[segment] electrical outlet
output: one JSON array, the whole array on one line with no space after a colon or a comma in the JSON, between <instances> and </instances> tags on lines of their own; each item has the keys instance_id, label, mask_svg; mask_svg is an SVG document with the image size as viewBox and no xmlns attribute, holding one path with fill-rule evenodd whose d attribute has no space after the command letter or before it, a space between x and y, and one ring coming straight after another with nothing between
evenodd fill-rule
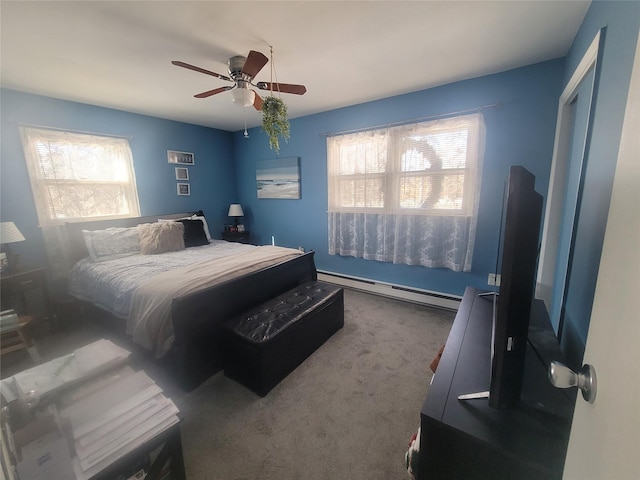
<instances>
[{"instance_id":1,"label":"electrical outlet","mask_svg":"<svg viewBox=\"0 0 640 480\"><path fill-rule=\"evenodd\" d=\"M495 286L496 284L496 274L492 273L488 274L488 285L491 286Z\"/></svg>"},{"instance_id":2,"label":"electrical outlet","mask_svg":"<svg viewBox=\"0 0 640 480\"><path fill-rule=\"evenodd\" d=\"M496 274L495 277L495 286L500 286L501 282L501 276L500 274Z\"/></svg>"}]
</instances>

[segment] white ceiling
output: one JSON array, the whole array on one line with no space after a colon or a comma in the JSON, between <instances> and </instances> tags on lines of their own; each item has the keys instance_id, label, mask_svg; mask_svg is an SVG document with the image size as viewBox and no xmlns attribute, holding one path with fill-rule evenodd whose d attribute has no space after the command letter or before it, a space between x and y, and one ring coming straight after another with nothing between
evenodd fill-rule
<instances>
[{"instance_id":1,"label":"white ceiling","mask_svg":"<svg viewBox=\"0 0 640 480\"><path fill-rule=\"evenodd\" d=\"M262 116L252 108L244 110L232 103L229 91L202 100L192 95L230 84L223 80L172 65L171 60L180 60L227 76L227 58L257 50L269 56L269 46L273 46L273 58L254 79L269 82L272 62L276 66L274 82L305 84L308 92L302 96L281 94L287 104L290 118L294 118L533 64L565 55L589 6L589 1L249 1L0 1L1 32L1 87L232 131L243 130L246 116L248 127L260 125ZM259 91L264 98L269 92Z\"/></svg>"}]
</instances>

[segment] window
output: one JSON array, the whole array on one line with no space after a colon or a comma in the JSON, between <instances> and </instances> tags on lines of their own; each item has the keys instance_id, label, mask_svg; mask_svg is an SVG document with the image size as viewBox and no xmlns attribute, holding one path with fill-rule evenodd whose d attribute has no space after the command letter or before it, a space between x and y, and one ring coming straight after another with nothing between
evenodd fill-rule
<instances>
[{"instance_id":1,"label":"window","mask_svg":"<svg viewBox=\"0 0 640 480\"><path fill-rule=\"evenodd\" d=\"M484 125L480 113L439 120L329 137L327 141L328 155L329 253L403 263L438 267L445 266L457 271L470 269L484 139ZM464 254L459 253L462 245Z\"/></svg>"},{"instance_id":2,"label":"window","mask_svg":"<svg viewBox=\"0 0 640 480\"><path fill-rule=\"evenodd\" d=\"M23 145L40 224L45 227L61 224L67 221L132 217L140 215L131 150L127 139L28 127L21 127Z\"/></svg>"},{"instance_id":3,"label":"window","mask_svg":"<svg viewBox=\"0 0 640 480\"><path fill-rule=\"evenodd\" d=\"M452 119L337 136L329 138L329 206L331 211L379 211L419 215L470 215L472 211L476 174L478 166L479 114Z\"/></svg>"}]
</instances>

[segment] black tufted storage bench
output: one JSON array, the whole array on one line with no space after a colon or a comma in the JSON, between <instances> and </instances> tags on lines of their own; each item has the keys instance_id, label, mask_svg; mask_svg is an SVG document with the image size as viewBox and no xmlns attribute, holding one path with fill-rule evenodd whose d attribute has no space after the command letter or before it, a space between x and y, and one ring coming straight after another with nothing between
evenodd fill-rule
<instances>
[{"instance_id":1,"label":"black tufted storage bench","mask_svg":"<svg viewBox=\"0 0 640 480\"><path fill-rule=\"evenodd\" d=\"M265 395L344 325L344 310L343 289L323 282L311 281L302 284L260 305L225 323L224 328L227 337L223 343L225 352L225 375L245 385L261 396Z\"/></svg>"}]
</instances>

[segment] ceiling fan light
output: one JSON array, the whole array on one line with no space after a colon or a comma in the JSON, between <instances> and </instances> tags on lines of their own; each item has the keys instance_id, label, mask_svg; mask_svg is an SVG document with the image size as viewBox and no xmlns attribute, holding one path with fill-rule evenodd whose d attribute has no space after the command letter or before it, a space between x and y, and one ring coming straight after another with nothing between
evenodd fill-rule
<instances>
[{"instance_id":1,"label":"ceiling fan light","mask_svg":"<svg viewBox=\"0 0 640 480\"><path fill-rule=\"evenodd\" d=\"M239 106L244 107L252 106L254 102L255 98L255 92L246 88L236 88L231 91L232 100L235 104Z\"/></svg>"}]
</instances>

